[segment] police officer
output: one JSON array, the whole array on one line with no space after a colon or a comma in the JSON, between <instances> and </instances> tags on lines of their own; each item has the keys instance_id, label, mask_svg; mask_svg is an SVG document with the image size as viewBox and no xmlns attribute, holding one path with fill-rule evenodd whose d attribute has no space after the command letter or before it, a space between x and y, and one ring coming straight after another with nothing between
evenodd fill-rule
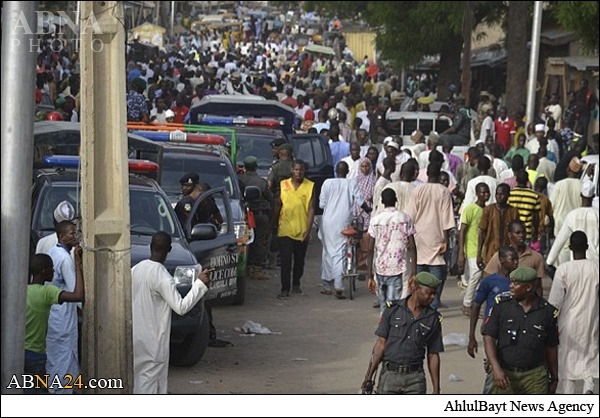
<instances>
[{"instance_id":1,"label":"police officer","mask_svg":"<svg viewBox=\"0 0 600 418\"><path fill-rule=\"evenodd\" d=\"M423 367L423 363L426 353L428 367L434 394L440 394L440 362L439 353L444 351L442 338L441 315L429 306L433 301L440 283L439 279L427 272L421 272L409 281L410 295L404 300L388 302L375 333L378 337L373 348L371 360L362 387L363 393L371 393L374 385L374 376L380 363L383 362L378 387L378 394L426 394L426 379Z\"/></svg>"},{"instance_id":2,"label":"police officer","mask_svg":"<svg viewBox=\"0 0 600 418\"><path fill-rule=\"evenodd\" d=\"M285 143L278 146L278 160L271 168L267 180L269 189L273 192L274 196L278 196L280 183L284 179L291 177L291 168L293 160L293 147L289 144Z\"/></svg>"},{"instance_id":3,"label":"police officer","mask_svg":"<svg viewBox=\"0 0 600 418\"><path fill-rule=\"evenodd\" d=\"M558 379L558 361L557 356L558 336L557 319L559 311L544 299L535 293L537 276L536 270L528 267L521 267L510 273L510 299L498 300L483 328L485 351L493 373L493 382L491 394L555 394Z\"/></svg>"},{"instance_id":4,"label":"police officer","mask_svg":"<svg viewBox=\"0 0 600 418\"><path fill-rule=\"evenodd\" d=\"M272 166L267 179L268 185L268 189L273 193L273 202L278 198L280 189L280 182L285 179L291 177L291 171L293 160L293 149L291 145L287 143L284 143L278 146L278 161L274 164ZM273 227L271 239L269 259L269 268L276 269L278 248L276 228ZM274 207L272 207L272 212L274 211Z\"/></svg>"},{"instance_id":5,"label":"police officer","mask_svg":"<svg viewBox=\"0 0 600 418\"><path fill-rule=\"evenodd\" d=\"M181 177L180 181L182 193L182 197L176 205L175 208L175 212L182 226L184 226L193 207L194 202L201 192L200 190L195 191L199 182L199 175L196 173L187 173Z\"/></svg>"},{"instance_id":6,"label":"police officer","mask_svg":"<svg viewBox=\"0 0 600 418\"><path fill-rule=\"evenodd\" d=\"M279 149L280 146L286 143L286 140L283 138L275 138L271 143L273 161L272 159L271 167L276 163L279 161L279 157L278 153Z\"/></svg>"},{"instance_id":7,"label":"police officer","mask_svg":"<svg viewBox=\"0 0 600 418\"><path fill-rule=\"evenodd\" d=\"M249 186L255 186L259 188L261 193L260 198L247 201L248 207L254 214L256 225L254 229L255 235L254 241L250 245L248 262L250 269L250 278L257 280L267 280L271 278L263 270L267 263L271 232L271 210L273 202L273 197L271 192L268 188L267 181L256 174L257 164L257 158L253 156L248 156L243 161L245 170L245 174L239 175L239 182L242 193Z\"/></svg>"}]
</instances>

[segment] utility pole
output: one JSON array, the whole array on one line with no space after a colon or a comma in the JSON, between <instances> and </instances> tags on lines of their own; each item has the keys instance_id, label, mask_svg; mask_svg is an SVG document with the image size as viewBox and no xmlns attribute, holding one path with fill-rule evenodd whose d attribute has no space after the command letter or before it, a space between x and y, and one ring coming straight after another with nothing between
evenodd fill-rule
<instances>
[{"instance_id":1,"label":"utility pole","mask_svg":"<svg viewBox=\"0 0 600 418\"><path fill-rule=\"evenodd\" d=\"M471 41L473 29L473 10L471 1L466 1L463 28L463 36L464 42L462 62L461 89L461 94L465 100L465 104L468 108L470 105L471 72Z\"/></svg>"},{"instance_id":2,"label":"utility pole","mask_svg":"<svg viewBox=\"0 0 600 418\"><path fill-rule=\"evenodd\" d=\"M529 72L528 77L526 115L526 120L528 124L534 123L534 116L536 100L536 90L538 67L541 29L543 3L542 1L534 1L534 15L532 31Z\"/></svg>"},{"instance_id":3,"label":"utility pole","mask_svg":"<svg viewBox=\"0 0 600 418\"><path fill-rule=\"evenodd\" d=\"M2 159L1 187L2 191L1 208L2 217L1 228L2 259L1 264L2 279L1 304L1 394L21 394L21 389L6 389L13 375L22 375L24 368L25 312L30 246L30 223L31 195L29 191L32 183L34 108L33 100L35 89L35 69L38 47L36 35L31 32L37 31L36 9L38 2L14 1L2 5L2 39L1 86L3 94L1 106L1 145ZM27 23L29 28L24 27L23 22Z\"/></svg>"},{"instance_id":4,"label":"utility pole","mask_svg":"<svg viewBox=\"0 0 600 418\"><path fill-rule=\"evenodd\" d=\"M84 276L86 288L86 302L84 310L82 370L86 378L119 378L123 380L123 388L89 389L89 393L133 393L133 367L130 259L131 255L127 150L125 61L125 29L123 25L123 3L115 1L97 2L82 2L81 15L81 81L82 111L81 138L82 216L84 255Z\"/></svg>"}]
</instances>

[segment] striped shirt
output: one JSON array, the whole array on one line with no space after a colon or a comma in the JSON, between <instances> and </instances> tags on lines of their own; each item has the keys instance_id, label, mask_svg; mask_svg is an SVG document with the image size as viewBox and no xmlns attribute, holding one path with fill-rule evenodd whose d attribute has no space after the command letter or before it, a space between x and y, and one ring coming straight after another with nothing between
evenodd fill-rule
<instances>
[{"instance_id":1,"label":"striped shirt","mask_svg":"<svg viewBox=\"0 0 600 418\"><path fill-rule=\"evenodd\" d=\"M508 199L508 203L518 209L520 220L524 222L526 229L526 239L531 240L534 227L534 215L538 214L536 220L539 224L541 205L541 201L539 195L534 191L530 189L517 187L512 190ZM540 225L536 225L537 228Z\"/></svg>"}]
</instances>

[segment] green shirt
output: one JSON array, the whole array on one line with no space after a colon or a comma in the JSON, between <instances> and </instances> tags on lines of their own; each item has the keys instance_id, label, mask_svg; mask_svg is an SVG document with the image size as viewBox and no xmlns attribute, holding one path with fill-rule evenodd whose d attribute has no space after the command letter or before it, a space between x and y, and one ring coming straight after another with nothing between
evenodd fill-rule
<instances>
[{"instance_id":1,"label":"green shirt","mask_svg":"<svg viewBox=\"0 0 600 418\"><path fill-rule=\"evenodd\" d=\"M477 253L479 226L483 213L483 208L476 203L472 203L465 208L461 216L461 224L466 225L467 229L464 246L465 254L465 258L476 258Z\"/></svg>"},{"instance_id":2,"label":"green shirt","mask_svg":"<svg viewBox=\"0 0 600 418\"><path fill-rule=\"evenodd\" d=\"M26 323L25 338L24 348L26 350L41 354L46 353L46 337L51 306L59 303L59 296L62 290L54 285L29 284L27 288Z\"/></svg>"}]
</instances>

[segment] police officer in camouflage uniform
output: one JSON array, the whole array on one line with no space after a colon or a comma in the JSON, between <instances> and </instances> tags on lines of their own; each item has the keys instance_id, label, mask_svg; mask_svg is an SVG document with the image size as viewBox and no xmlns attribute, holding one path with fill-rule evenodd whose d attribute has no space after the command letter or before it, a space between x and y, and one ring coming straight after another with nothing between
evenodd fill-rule
<instances>
[{"instance_id":1,"label":"police officer in camouflage uniform","mask_svg":"<svg viewBox=\"0 0 600 418\"><path fill-rule=\"evenodd\" d=\"M293 160L293 148L289 143L284 143L278 146L278 161L272 165L267 179L268 189L273 193L273 203L277 200L280 190L280 182L283 180L291 177L291 171ZM269 268L276 269L278 248L277 239L277 232L275 228L272 232L269 259ZM274 211L274 207L272 207L272 212Z\"/></svg>"},{"instance_id":2,"label":"police officer in camouflage uniform","mask_svg":"<svg viewBox=\"0 0 600 418\"><path fill-rule=\"evenodd\" d=\"M411 294L405 299L389 302L380 318L380 323L375 333L378 337L373 348L371 360L362 387L363 393L372 393L374 382L374 376L380 363L383 363L378 386L378 394L426 394L426 379L423 367L423 362L426 354L429 373L431 378L434 394L440 394L440 362L439 353L444 351L441 322L443 317L435 310L430 307L441 281L428 272L419 272L409 283Z\"/></svg>"},{"instance_id":3,"label":"police officer in camouflage uniform","mask_svg":"<svg viewBox=\"0 0 600 418\"><path fill-rule=\"evenodd\" d=\"M485 351L492 369L494 382L490 394L555 394L558 378L558 336L557 319L559 311L544 299L535 293L537 277L537 271L528 267L515 269L510 275L511 280L510 289L511 298L497 301L483 327Z\"/></svg>"},{"instance_id":4,"label":"police officer in camouflage uniform","mask_svg":"<svg viewBox=\"0 0 600 418\"><path fill-rule=\"evenodd\" d=\"M254 229L255 238L249 249L249 257L248 262L250 269L250 278L257 280L266 280L271 278L262 270L268 262L269 248L271 233L271 220L273 197L266 180L262 178L256 173L257 165L257 158L253 156L248 156L243 160L245 173L239 175L239 182L242 193L249 186L255 186L259 188L261 192L261 196L257 199L247 201L248 207L254 214L256 225Z\"/></svg>"}]
</instances>

